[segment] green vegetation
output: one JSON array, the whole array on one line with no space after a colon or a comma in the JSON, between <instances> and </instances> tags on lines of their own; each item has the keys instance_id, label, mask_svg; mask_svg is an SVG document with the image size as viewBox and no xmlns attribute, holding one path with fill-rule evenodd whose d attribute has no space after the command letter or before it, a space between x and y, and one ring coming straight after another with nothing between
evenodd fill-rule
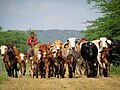
<instances>
[{"instance_id":1,"label":"green vegetation","mask_svg":"<svg viewBox=\"0 0 120 90\"><path fill-rule=\"evenodd\" d=\"M27 39L29 36L29 31L25 31L13 30L3 31L1 28L0 31L0 46L3 45L5 45L9 43L10 42L14 43L20 51L25 53L27 51L28 47L27 43Z\"/></svg>"},{"instance_id":2,"label":"green vegetation","mask_svg":"<svg viewBox=\"0 0 120 90\"><path fill-rule=\"evenodd\" d=\"M116 39L119 39L120 41L120 0L87 0L88 4L92 3L96 4L93 7L95 10L96 8L101 11L99 12L103 14L103 15L104 16L100 17L93 21L88 21L85 23L89 23L89 26L87 26L87 30L84 31L84 29L82 32L85 36L86 37L90 40L97 39L104 36L105 37L112 37Z\"/></svg>"},{"instance_id":3,"label":"green vegetation","mask_svg":"<svg viewBox=\"0 0 120 90\"><path fill-rule=\"evenodd\" d=\"M113 75L120 75L120 65L119 67L113 66L111 66L110 69L110 73Z\"/></svg>"},{"instance_id":4,"label":"green vegetation","mask_svg":"<svg viewBox=\"0 0 120 90\"><path fill-rule=\"evenodd\" d=\"M8 80L8 78L4 65L3 61L2 64L0 68L2 68L2 71L0 71L0 84L3 82L1 81Z\"/></svg>"},{"instance_id":5,"label":"green vegetation","mask_svg":"<svg viewBox=\"0 0 120 90\"><path fill-rule=\"evenodd\" d=\"M1 82L8 79L8 77L6 73L6 71L2 71L1 73L0 71L0 85L1 83Z\"/></svg>"}]
</instances>

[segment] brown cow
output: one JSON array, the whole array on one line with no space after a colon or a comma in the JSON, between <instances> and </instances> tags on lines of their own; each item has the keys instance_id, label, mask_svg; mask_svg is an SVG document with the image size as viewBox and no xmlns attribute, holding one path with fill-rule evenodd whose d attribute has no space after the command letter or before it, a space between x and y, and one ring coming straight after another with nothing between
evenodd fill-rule
<instances>
[{"instance_id":1,"label":"brown cow","mask_svg":"<svg viewBox=\"0 0 120 90\"><path fill-rule=\"evenodd\" d=\"M66 62L68 65L69 77L70 78L74 77L73 76L73 74L75 66L74 63L75 65L75 60L73 54L69 54L67 57L67 61Z\"/></svg>"},{"instance_id":2,"label":"brown cow","mask_svg":"<svg viewBox=\"0 0 120 90\"><path fill-rule=\"evenodd\" d=\"M23 53L18 53L20 54L16 56L18 62L20 66L20 69L19 74L21 75L25 75L26 71L26 55Z\"/></svg>"},{"instance_id":3,"label":"brown cow","mask_svg":"<svg viewBox=\"0 0 120 90\"><path fill-rule=\"evenodd\" d=\"M6 68L6 72L7 71L9 76L12 77L14 77L14 69L15 71L15 77L18 77L17 72L18 68L17 70L17 60L16 56L17 54L18 53L14 52L18 50L14 44L13 43L9 43L7 46L7 49L5 50L4 59L5 60L3 60Z\"/></svg>"},{"instance_id":4,"label":"brown cow","mask_svg":"<svg viewBox=\"0 0 120 90\"><path fill-rule=\"evenodd\" d=\"M104 68L100 68L100 75L103 76L107 77L110 76L110 61L109 50L110 52L111 48L104 48L106 49L102 49L104 50L100 52L101 54L101 63L103 64Z\"/></svg>"},{"instance_id":5,"label":"brown cow","mask_svg":"<svg viewBox=\"0 0 120 90\"><path fill-rule=\"evenodd\" d=\"M49 57L47 56L49 51L48 52L48 48L46 44L44 44L40 46L39 49L41 52L41 57L40 66L41 78L43 77L47 77L48 79L49 70L49 66L50 62L49 61Z\"/></svg>"}]
</instances>

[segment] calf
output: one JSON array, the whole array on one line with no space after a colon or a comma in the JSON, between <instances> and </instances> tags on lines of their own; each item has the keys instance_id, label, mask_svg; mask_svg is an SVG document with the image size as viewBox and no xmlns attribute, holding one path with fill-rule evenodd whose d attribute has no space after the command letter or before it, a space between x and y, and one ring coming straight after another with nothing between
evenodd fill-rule
<instances>
[{"instance_id":1,"label":"calf","mask_svg":"<svg viewBox=\"0 0 120 90\"><path fill-rule=\"evenodd\" d=\"M25 75L26 71L26 55L23 53L19 53L16 57L18 62L20 66L20 70L19 74L21 75Z\"/></svg>"}]
</instances>

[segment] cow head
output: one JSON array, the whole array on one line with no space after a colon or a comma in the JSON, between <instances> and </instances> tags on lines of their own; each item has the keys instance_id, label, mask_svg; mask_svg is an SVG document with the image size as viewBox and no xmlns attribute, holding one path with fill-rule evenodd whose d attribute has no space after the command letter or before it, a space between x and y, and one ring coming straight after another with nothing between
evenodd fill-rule
<instances>
[{"instance_id":1,"label":"cow head","mask_svg":"<svg viewBox=\"0 0 120 90\"><path fill-rule=\"evenodd\" d=\"M26 56L24 53L20 53L20 57L21 61L24 60L25 60Z\"/></svg>"},{"instance_id":2,"label":"cow head","mask_svg":"<svg viewBox=\"0 0 120 90\"><path fill-rule=\"evenodd\" d=\"M21 63L21 61L28 62L26 60L27 56L23 53L18 53L20 54L14 57L17 58L18 63Z\"/></svg>"},{"instance_id":3,"label":"cow head","mask_svg":"<svg viewBox=\"0 0 120 90\"><path fill-rule=\"evenodd\" d=\"M11 43L7 44L7 50L6 51L8 54L9 55L13 57L14 56L16 56L15 47L16 47L13 43L9 42Z\"/></svg>"},{"instance_id":4,"label":"cow head","mask_svg":"<svg viewBox=\"0 0 120 90\"><path fill-rule=\"evenodd\" d=\"M70 49L75 49L75 45L78 41L80 39L78 39L74 37L70 38L68 38L67 42L69 42L69 45Z\"/></svg>"},{"instance_id":5,"label":"cow head","mask_svg":"<svg viewBox=\"0 0 120 90\"><path fill-rule=\"evenodd\" d=\"M64 44L59 40L55 40L54 44L55 43L54 45L56 49L56 50L60 50L62 48L62 44Z\"/></svg>"},{"instance_id":6,"label":"cow head","mask_svg":"<svg viewBox=\"0 0 120 90\"><path fill-rule=\"evenodd\" d=\"M105 37L101 37L100 40L99 45L102 49L107 48L112 44L111 40L109 40Z\"/></svg>"},{"instance_id":7,"label":"cow head","mask_svg":"<svg viewBox=\"0 0 120 90\"><path fill-rule=\"evenodd\" d=\"M98 50L95 44L91 42L86 42L82 44L81 53L81 54L83 58L84 59L91 60L95 60L97 58Z\"/></svg>"},{"instance_id":8,"label":"cow head","mask_svg":"<svg viewBox=\"0 0 120 90\"><path fill-rule=\"evenodd\" d=\"M2 57L4 55L7 48L7 46L3 45L0 47L1 53Z\"/></svg>"}]
</instances>

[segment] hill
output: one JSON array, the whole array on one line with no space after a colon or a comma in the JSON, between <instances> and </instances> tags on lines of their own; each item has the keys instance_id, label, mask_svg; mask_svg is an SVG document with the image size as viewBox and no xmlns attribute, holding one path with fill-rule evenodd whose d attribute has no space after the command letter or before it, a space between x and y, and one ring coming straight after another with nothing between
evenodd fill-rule
<instances>
[{"instance_id":1,"label":"hill","mask_svg":"<svg viewBox=\"0 0 120 90\"><path fill-rule=\"evenodd\" d=\"M63 42L67 40L67 39L71 37L82 38L83 36L84 35L79 33L81 32L78 30L38 30L34 31L36 32L38 40L43 43L51 42L55 42L53 41L58 39L62 41Z\"/></svg>"}]
</instances>

